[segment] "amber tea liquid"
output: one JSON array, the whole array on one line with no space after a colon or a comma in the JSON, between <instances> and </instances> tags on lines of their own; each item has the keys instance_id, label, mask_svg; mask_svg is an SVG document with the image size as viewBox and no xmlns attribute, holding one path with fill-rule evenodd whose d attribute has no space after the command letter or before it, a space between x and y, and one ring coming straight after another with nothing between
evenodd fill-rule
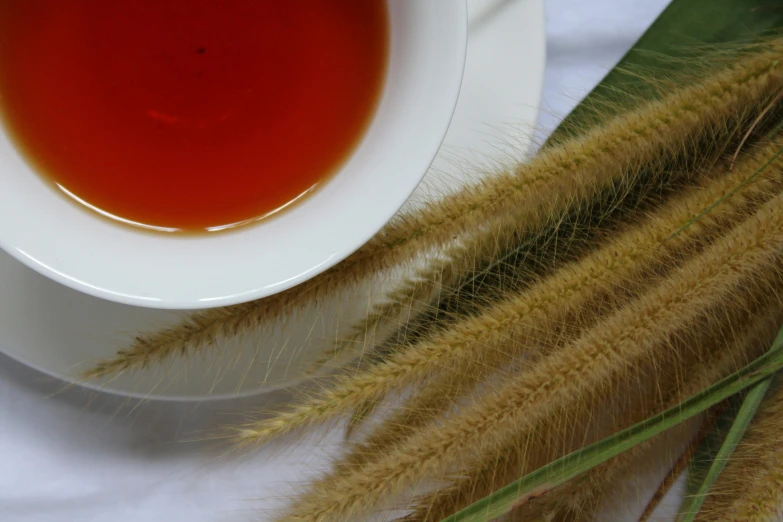
<instances>
[{"instance_id":1,"label":"amber tea liquid","mask_svg":"<svg viewBox=\"0 0 783 522\"><path fill-rule=\"evenodd\" d=\"M389 34L386 2L375 0L0 0L0 105L5 126L35 169L66 193L87 206L124 221L159 228L190 231L219 228L252 220L273 212L324 181L352 153L369 124L382 91L387 61Z\"/></svg>"}]
</instances>

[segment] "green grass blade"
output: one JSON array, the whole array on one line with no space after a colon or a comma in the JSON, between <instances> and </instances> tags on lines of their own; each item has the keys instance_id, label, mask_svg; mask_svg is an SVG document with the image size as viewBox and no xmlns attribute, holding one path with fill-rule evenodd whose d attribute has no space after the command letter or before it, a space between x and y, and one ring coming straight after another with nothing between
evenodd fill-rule
<instances>
[{"instance_id":1,"label":"green grass blade","mask_svg":"<svg viewBox=\"0 0 783 522\"><path fill-rule=\"evenodd\" d=\"M693 522L701 507L710 489L722 472L745 433L773 379L772 375L750 388L734 421L726 437L710 467L703 482L698 489L695 495L689 497L688 505L682 512L682 522Z\"/></svg>"},{"instance_id":2,"label":"green grass blade","mask_svg":"<svg viewBox=\"0 0 783 522\"><path fill-rule=\"evenodd\" d=\"M783 329L781 329L770 350L766 353L737 372L713 385L676 406L616 434L565 456L527 475L444 520L444 522L486 522L505 514L515 507L579 475L633 447L698 414L734 395L766 379L783 367Z\"/></svg>"},{"instance_id":3,"label":"green grass blade","mask_svg":"<svg viewBox=\"0 0 783 522\"><path fill-rule=\"evenodd\" d=\"M650 83L650 70L663 77L669 72L675 75L682 66L682 59L692 58L693 47L747 41L783 28L783 4L767 0L674 0L620 61L588 95L564 120L552 134L547 143L558 141L582 131L606 118L607 113L595 114L594 108L598 100L608 102L605 107L611 107L614 101L623 101L628 92L633 93L635 98L641 100L653 98L656 94Z\"/></svg>"},{"instance_id":4,"label":"green grass blade","mask_svg":"<svg viewBox=\"0 0 783 522\"><path fill-rule=\"evenodd\" d=\"M680 503L680 512L683 508L685 499L695 495L700 488L728 433L741 407L744 397L739 393L724 403L718 412L712 427L705 433L688 466L685 490Z\"/></svg>"},{"instance_id":5,"label":"green grass blade","mask_svg":"<svg viewBox=\"0 0 783 522\"><path fill-rule=\"evenodd\" d=\"M709 206L671 235L666 241L670 240L682 233L686 229L691 226L713 210L722 203L727 200L754 180L762 173L783 154L783 146L775 152L772 157L747 178L722 197Z\"/></svg>"},{"instance_id":6,"label":"green grass blade","mask_svg":"<svg viewBox=\"0 0 783 522\"><path fill-rule=\"evenodd\" d=\"M768 389L773 381L773 375L757 383L749 389L724 440L695 493L687 496L683 503L684 507L681 511L680 518L681 522L693 522L701 507L709 491L725 467L754 417ZM782 328L773 344L774 346L783 344L783 330Z\"/></svg>"}]
</instances>

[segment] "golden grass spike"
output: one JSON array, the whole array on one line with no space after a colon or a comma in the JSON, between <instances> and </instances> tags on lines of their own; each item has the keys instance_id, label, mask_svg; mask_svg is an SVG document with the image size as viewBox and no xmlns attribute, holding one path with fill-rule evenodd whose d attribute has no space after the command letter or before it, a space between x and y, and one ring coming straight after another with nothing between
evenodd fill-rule
<instances>
[{"instance_id":1,"label":"golden grass spike","mask_svg":"<svg viewBox=\"0 0 783 522\"><path fill-rule=\"evenodd\" d=\"M677 404L737 370L764 352L771 342L783 321L783 309L779 296L773 296L773 301L764 305L761 310L748 320L744 332L731 340L730 333L725 340L719 337L711 339L712 347L704 355L703 360L698 360L681 374L681 381L672 386L659 409L665 409ZM558 513L567 518L577 513L589 519L595 519L597 511L610 496L620 482L631 479L656 445L656 437L639 445L590 471L584 478L565 484L528 506L524 506L517 510L516 520L532 520Z\"/></svg>"},{"instance_id":2,"label":"golden grass spike","mask_svg":"<svg viewBox=\"0 0 783 522\"><path fill-rule=\"evenodd\" d=\"M460 267L462 274L453 274L455 260L465 253L463 244L459 244L428 260L428 265L413 277L402 281L371 314L354 327L348 336L340 335L332 349L325 350L321 358L311 365L310 373L336 367L360 356L365 360L383 358L392 352L414 343L435 330L448 328L455 321L463 317L480 313L481 309L540 279L562 265L578 258L591 250L610 229L629 214L660 201L663 197L687 186L701 175L700 169L662 169L653 173L646 171L630 173L587 203L574 205L563 212L548 217L541 229L530 231L523 228L517 233L513 245L504 251L498 246L484 258L476 257L467 265ZM459 281L451 287L441 285L443 281ZM374 347L371 358L366 357L368 347ZM715 159L703 158L704 164Z\"/></svg>"},{"instance_id":3,"label":"golden grass spike","mask_svg":"<svg viewBox=\"0 0 783 522\"><path fill-rule=\"evenodd\" d=\"M608 393L613 382L627 374L629 368L657 361L657 349L675 337L694 330L715 328L725 319L715 315L722 305L731 308L747 306L759 292L775 286L783 271L783 195L777 195L758 212L654 289L598 324L577 341L551 355L495 392L466 407L464 411L412 436L404 444L347 476L328 477L312 486L280 520L303 522L344 521L376 509L414 485L447 471L450 466L470 461L474 457L497 453L507 446L521 430L533 427L561 405L602 389Z\"/></svg>"},{"instance_id":4,"label":"golden grass spike","mask_svg":"<svg viewBox=\"0 0 783 522\"><path fill-rule=\"evenodd\" d=\"M782 302L772 297L754 296L764 305L753 303L752 309L733 310L715 330L687 332L676 338L669 347L659 349L653 364L631 367L619 382L614 382L608 396L597 391L564 404L530 429L520 430L513 441L497 455L491 454L454 473L459 479L417 500L415 512L405 518L406 522L421 521L437 522L516 479L560 457L665 410L736 370L763 351L765 342L775 334L783 317ZM634 457L650 444L643 444L597 468L586 475L560 487L518 510L530 521L554 515L570 520L590 514L600 503L602 493L610 490L601 488L615 479L627 457Z\"/></svg>"},{"instance_id":5,"label":"golden grass spike","mask_svg":"<svg viewBox=\"0 0 783 522\"><path fill-rule=\"evenodd\" d=\"M432 306L441 295L452 290L461 277L472 272L485 260L497 257L507 246L502 239L512 237L507 229L508 223L501 222L497 225L499 230L494 233L500 240L486 234L469 236L464 243L456 243L449 252L440 256L414 275L404 281L389 295L362 321L354 327L348 335L338 340L335 346L325 352L325 356L315 365L329 363L330 357L334 359L333 365L345 362L378 342L384 340L401 324ZM781 99L778 92L754 120L758 124L771 108ZM553 206L548 217L557 215L559 207ZM657 158L653 158L654 169L663 167ZM744 136L748 136L755 127L752 123ZM709 145L713 146L721 141L719 138ZM537 221L537 227L543 226L543 221ZM698 155L685 154L692 159ZM566 142L567 147L575 142ZM367 336L367 332L373 332L372 336ZM577 198L581 203L586 200ZM640 113L639 118L646 117Z\"/></svg>"},{"instance_id":6,"label":"golden grass spike","mask_svg":"<svg viewBox=\"0 0 783 522\"><path fill-rule=\"evenodd\" d=\"M345 414L366 401L381 397L391 390L423 381L440 371L463 375L479 366L494 368L530 345L534 346L552 329L589 303L598 301L603 294L620 291L627 282L670 260L670 255L683 255L689 239L705 241L721 227L739 219L752 203L767 196L781 185L780 161L761 173L759 177L710 213L706 218L672 239L666 240L703 209L731 191L758 168L776 143L759 156L737 166L732 173L709 184L692 189L662 212L654 214L640 227L632 227L624 234L579 262L567 265L540 283L499 303L488 307L479 315L467 318L363 371L341 377L318 395L306 398L287 412L241 427L236 436L241 443L260 443L293 430Z\"/></svg>"},{"instance_id":7,"label":"golden grass spike","mask_svg":"<svg viewBox=\"0 0 783 522\"><path fill-rule=\"evenodd\" d=\"M600 129L591 130L584 138L545 150L529 163L499 174L432 204L422 210L396 218L374 238L343 262L302 285L265 299L232 307L207 310L191 315L173 327L141 335L112 359L100 362L85 373L87 379L157 364L171 356L182 356L214 344L221 339L237 335L294 314L295 310L312 306L363 281L373 281L377 274L394 267L413 265L423 253L453 246L448 273L452 278L470 268L475 259L488 257L506 247L520 229L536 230L551 216L576 203L588 201L597 193L633 171L644 168L655 170L675 160L686 163L704 155L704 148L724 141L757 116L754 108L775 97L783 85L783 66L779 61L783 40L773 40L765 51L743 57L724 71L632 113L616 118ZM437 286L446 286L441 276L433 286L431 273L418 286L431 296Z\"/></svg>"},{"instance_id":8,"label":"golden grass spike","mask_svg":"<svg viewBox=\"0 0 783 522\"><path fill-rule=\"evenodd\" d=\"M776 522L783 519L783 387L778 376L777 388L769 391L746 433L731 459L712 488L696 519L701 522Z\"/></svg>"},{"instance_id":9,"label":"golden grass spike","mask_svg":"<svg viewBox=\"0 0 783 522\"><path fill-rule=\"evenodd\" d=\"M724 165L717 169L719 173L654 211L653 215L623 233L579 262L577 266L590 270L596 281L600 279L609 303L580 310L579 318L571 318L566 321L572 325L586 324L604 308L620 304L629 291L630 281L644 279L644 272L658 270L675 252L680 256L704 243L711 235L735 224L755 208L767 195L781 189L783 157L764 168L765 159L780 150L783 139L757 149L748 157L744 157L732 172L726 173ZM448 371L425 386L384 423L344 461L359 463L402 441L409 435L453 405L459 396L469 391L490 373L519 356L521 347L529 361L537 356L536 349L551 349L551 343L542 343L540 338L537 344L522 347L519 343L509 342L501 350L485 345L485 351L492 351L495 356L484 355L482 365L466 358L463 367L452 361ZM724 198L737 189L702 219L697 226L685 229L679 241L665 241L669 236L714 202ZM550 281L545 281L538 286L551 287L575 282L560 273L555 273ZM547 327L547 320L528 325L531 330L535 326L542 336ZM518 323L508 338L516 340L522 325ZM565 299L560 305L565 309L579 308L579 303L569 304ZM736 189L762 168L755 179ZM596 288L592 299L599 300L601 290ZM626 268L623 264L635 259L636 263ZM523 294L523 299L528 299L531 293ZM558 318L554 312L548 319Z\"/></svg>"}]
</instances>

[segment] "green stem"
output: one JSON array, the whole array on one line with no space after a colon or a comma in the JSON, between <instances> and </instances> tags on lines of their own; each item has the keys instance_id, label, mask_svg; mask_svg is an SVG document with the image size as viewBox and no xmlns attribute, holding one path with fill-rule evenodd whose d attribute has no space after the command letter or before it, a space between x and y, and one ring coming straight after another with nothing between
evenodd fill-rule
<instances>
[{"instance_id":1,"label":"green stem","mask_svg":"<svg viewBox=\"0 0 783 522\"><path fill-rule=\"evenodd\" d=\"M682 511L680 517L681 522L693 522L706 498L709 491L725 467L742 438L755 415L774 377L771 375L750 388L730 428L703 481L695 494L689 497L683 502L688 502L687 506ZM773 347L779 344L783 344L783 328L774 342Z\"/></svg>"}]
</instances>

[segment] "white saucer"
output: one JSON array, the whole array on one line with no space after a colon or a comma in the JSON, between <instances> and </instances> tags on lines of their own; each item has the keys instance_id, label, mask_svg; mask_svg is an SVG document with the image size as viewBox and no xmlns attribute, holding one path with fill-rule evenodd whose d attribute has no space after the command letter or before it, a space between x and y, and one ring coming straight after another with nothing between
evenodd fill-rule
<instances>
[{"instance_id":1,"label":"white saucer","mask_svg":"<svg viewBox=\"0 0 783 522\"><path fill-rule=\"evenodd\" d=\"M529 147L538 112L544 72L545 41L543 0L470 0L469 40L464 82L454 117L440 152L418 192L419 199L432 189L437 192L457 186L468 178L458 164L484 165L522 156ZM35 273L4 253L0 251L0 350L11 357L54 377L73 382L92 362L110 357L137 332L159 327L177 320L178 312L133 307L109 302L74 291ZM186 364L177 359L170 367L123 376L102 385L100 389L117 394L155 399L200 400L256 393L281 387L296 381L304 367L317 358L321 345L316 340L329 337L330 325L320 317L316 329L323 334L314 335L313 321L305 317L299 328L281 333L288 342L278 343L268 339L245 339L243 343L221 347L221 352L192 358Z\"/></svg>"}]
</instances>

